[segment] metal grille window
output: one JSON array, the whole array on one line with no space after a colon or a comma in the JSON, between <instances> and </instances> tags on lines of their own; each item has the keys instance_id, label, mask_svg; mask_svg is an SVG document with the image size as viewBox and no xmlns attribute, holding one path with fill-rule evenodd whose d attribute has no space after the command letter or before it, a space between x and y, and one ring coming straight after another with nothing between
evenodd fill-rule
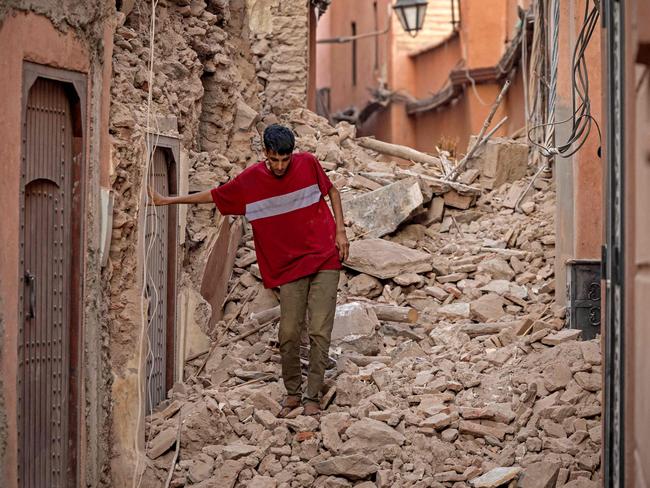
<instances>
[{"instance_id":1,"label":"metal grille window","mask_svg":"<svg viewBox=\"0 0 650 488\"><path fill-rule=\"evenodd\" d=\"M601 317L601 288L600 284L601 278L601 262L593 260L571 260L567 262L568 274L569 306L569 328L580 329L582 333L582 339L587 340L593 339L600 333Z\"/></svg>"}]
</instances>

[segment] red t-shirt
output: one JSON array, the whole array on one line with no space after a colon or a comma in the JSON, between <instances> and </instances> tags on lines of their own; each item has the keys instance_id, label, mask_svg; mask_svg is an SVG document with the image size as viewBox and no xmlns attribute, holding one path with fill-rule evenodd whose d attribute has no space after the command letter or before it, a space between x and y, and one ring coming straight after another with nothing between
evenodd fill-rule
<instances>
[{"instance_id":1,"label":"red t-shirt","mask_svg":"<svg viewBox=\"0 0 650 488\"><path fill-rule=\"evenodd\" d=\"M336 224L324 197L333 185L315 157L309 153L294 153L286 173L281 177L274 176L263 161L249 167L231 181L212 190L212 198L222 215L245 215L252 225L258 263L265 287L270 288L282 285L322 270L341 269L338 251L335 244Z\"/></svg>"}]
</instances>

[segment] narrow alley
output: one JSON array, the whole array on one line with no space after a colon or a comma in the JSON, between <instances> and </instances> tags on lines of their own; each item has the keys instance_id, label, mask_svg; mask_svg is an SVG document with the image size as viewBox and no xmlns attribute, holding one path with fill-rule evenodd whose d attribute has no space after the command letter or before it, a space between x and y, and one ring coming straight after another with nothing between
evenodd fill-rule
<instances>
[{"instance_id":1,"label":"narrow alley","mask_svg":"<svg viewBox=\"0 0 650 488\"><path fill-rule=\"evenodd\" d=\"M0 0L0 168L0 206L3 210L0 263L0 485L4 488L650 488L650 399L647 313L650 306L649 138L650 102L650 7L637 0L69 0Z\"/></svg>"},{"instance_id":2,"label":"narrow alley","mask_svg":"<svg viewBox=\"0 0 650 488\"><path fill-rule=\"evenodd\" d=\"M282 486L327 487L415 487L468 486L495 487L509 485L526 487L561 486L598 486L596 482L583 482L599 472L601 437L601 358L598 340L578 340L581 330L564 329L564 309L555 305L553 276L555 191L552 183L540 178L521 204L522 213L512 209L529 181L525 143L503 140L489 151L500 178L506 175L522 176L480 196L459 194L430 181L436 173L418 164L402 170L389 159L359 146L353 139L354 128L342 121L334 128L315 115L301 109L280 118L298 133L298 149L330 153L328 160L341 161L328 175L344 192L344 204L354 233L346 272L341 279L321 421L303 415L299 406L284 420L276 419L283 393L274 319L280 315L275 295L261 286L250 234L245 234L237 254L223 321L214 327L215 346L188 362L184 375L191 380L175 386L166 408L148 417L148 454L153 468L145 472L144 486L159 486L166 479L179 445L178 464L169 486L231 487L240 485L261 488ZM479 172L470 169L461 179L469 190Z\"/></svg>"}]
</instances>

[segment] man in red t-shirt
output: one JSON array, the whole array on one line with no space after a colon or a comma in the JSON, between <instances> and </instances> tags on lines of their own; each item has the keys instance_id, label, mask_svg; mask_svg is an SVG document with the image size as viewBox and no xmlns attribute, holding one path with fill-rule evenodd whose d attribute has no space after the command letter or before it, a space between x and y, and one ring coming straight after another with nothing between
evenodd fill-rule
<instances>
[{"instance_id":1,"label":"man in red t-shirt","mask_svg":"<svg viewBox=\"0 0 650 488\"><path fill-rule=\"evenodd\" d=\"M294 153L295 139L290 129L274 123L265 129L264 136L265 160L249 167L231 181L214 189L185 196L170 197L162 196L150 189L150 197L154 205L165 205L182 203L215 203L222 215L244 215L252 225L258 263L265 288L279 287L281 313L279 335L283 379L287 393L280 416L285 416L300 404L301 397L300 336L306 312L308 316L307 328L310 341L309 373L306 390L304 394L305 414L316 415L320 412L319 399L326 367L335 311L338 283L342 260L348 258L349 244L345 232L340 194L332 184L315 157L309 153ZM334 218L325 200L324 196L329 196L334 214Z\"/></svg>"}]
</instances>

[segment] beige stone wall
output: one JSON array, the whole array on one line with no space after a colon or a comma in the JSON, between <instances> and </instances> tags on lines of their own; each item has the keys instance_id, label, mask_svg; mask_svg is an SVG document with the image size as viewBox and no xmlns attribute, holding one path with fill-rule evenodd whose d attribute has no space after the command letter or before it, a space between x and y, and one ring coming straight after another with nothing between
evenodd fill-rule
<instances>
[{"instance_id":1,"label":"beige stone wall","mask_svg":"<svg viewBox=\"0 0 650 488\"><path fill-rule=\"evenodd\" d=\"M308 16L309 0L284 1L278 0L246 0L248 12L248 28L250 32L253 54L255 55L257 75L263 86L261 97L265 110L278 114L293 109L305 106L306 102L308 78L308 39L309 33Z\"/></svg>"},{"instance_id":2,"label":"beige stone wall","mask_svg":"<svg viewBox=\"0 0 650 488\"><path fill-rule=\"evenodd\" d=\"M438 44L446 38L453 32L452 19L454 15L457 22L459 18L459 10L457 4L455 4L455 11L452 16L452 4L451 0L429 0L424 24L422 30L414 37L403 30L396 15L393 16L393 27L395 35L395 43L398 50L410 52L414 51Z\"/></svg>"}]
</instances>

